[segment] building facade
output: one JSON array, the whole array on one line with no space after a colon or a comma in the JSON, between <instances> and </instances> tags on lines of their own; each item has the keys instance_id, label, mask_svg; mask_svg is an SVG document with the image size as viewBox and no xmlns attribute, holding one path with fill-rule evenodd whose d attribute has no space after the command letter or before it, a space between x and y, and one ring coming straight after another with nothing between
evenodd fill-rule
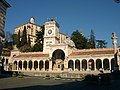
<instances>
[{"instance_id":1,"label":"building facade","mask_svg":"<svg viewBox=\"0 0 120 90\"><path fill-rule=\"evenodd\" d=\"M58 23L54 20L53 21L52 19L46 22L45 21L44 41L43 52L21 52L17 50L15 50L11 51L11 53L9 63L11 67L12 65L12 71L18 71L26 73L26 72L37 73L42 73L40 74L47 73L56 73L61 72L61 73L65 72L72 73L79 73L92 71L94 74L95 70L96 72L102 69L104 71L110 72L110 71L114 70L114 49L112 48L106 48L88 49L76 49L75 46L74 42L68 37L64 34L60 33L59 27ZM120 65L120 59L119 61L120 55L120 49L118 46L118 65Z\"/></svg>"},{"instance_id":2,"label":"building facade","mask_svg":"<svg viewBox=\"0 0 120 90\"><path fill-rule=\"evenodd\" d=\"M0 73L1 75L2 66L3 68L2 63L1 56L3 44L3 42L5 42L4 29L6 17L6 14L7 8L11 7L9 3L6 2L6 0L0 0Z\"/></svg>"},{"instance_id":3,"label":"building facade","mask_svg":"<svg viewBox=\"0 0 120 90\"><path fill-rule=\"evenodd\" d=\"M34 18L30 18L30 22L26 22L28 23L22 25L15 28L15 30L14 34L18 34L19 30L20 32L21 37L24 29L25 27L26 29L27 37L27 39L29 35L30 36L31 46L34 46L36 38L36 31L41 31L41 26L36 24L35 23L35 19Z\"/></svg>"}]
</instances>

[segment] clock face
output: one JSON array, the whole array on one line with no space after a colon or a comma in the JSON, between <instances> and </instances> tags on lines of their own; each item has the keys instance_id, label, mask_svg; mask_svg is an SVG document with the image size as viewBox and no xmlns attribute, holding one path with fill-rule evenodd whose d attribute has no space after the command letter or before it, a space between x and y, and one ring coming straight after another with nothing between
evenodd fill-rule
<instances>
[{"instance_id":1,"label":"clock face","mask_svg":"<svg viewBox=\"0 0 120 90\"><path fill-rule=\"evenodd\" d=\"M48 34L51 34L52 32L52 30L48 30Z\"/></svg>"}]
</instances>

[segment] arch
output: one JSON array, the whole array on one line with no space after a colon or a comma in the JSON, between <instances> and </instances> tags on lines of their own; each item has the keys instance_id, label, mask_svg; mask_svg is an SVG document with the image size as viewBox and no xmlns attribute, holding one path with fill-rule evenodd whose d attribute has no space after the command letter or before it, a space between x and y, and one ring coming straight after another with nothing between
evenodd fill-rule
<instances>
[{"instance_id":1,"label":"arch","mask_svg":"<svg viewBox=\"0 0 120 90\"><path fill-rule=\"evenodd\" d=\"M22 61L19 61L18 66L21 71L22 69Z\"/></svg>"},{"instance_id":2,"label":"arch","mask_svg":"<svg viewBox=\"0 0 120 90\"><path fill-rule=\"evenodd\" d=\"M42 69L44 64L42 60L39 62L39 69L41 70Z\"/></svg>"},{"instance_id":3,"label":"arch","mask_svg":"<svg viewBox=\"0 0 120 90\"><path fill-rule=\"evenodd\" d=\"M45 62L45 70L47 70L48 72L49 68L49 61L47 59Z\"/></svg>"},{"instance_id":4,"label":"arch","mask_svg":"<svg viewBox=\"0 0 120 90\"><path fill-rule=\"evenodd\" d=\"M111 70L114 70L114 58L112 58L111 61Z\"/></svg>"},{"instance_id":5,"label":"arch","mask_svg":"<svg viewBox=\"0 0 120 90\"><path fill-rule=\"evenodd\" d=\"M79 60L75 60L75 69L81 70L80 69L80 61Z\"/></svg>"},{"instance_id":6,"label":"arch","mask_svg":"<svg viewBox=\"0 0 120 90\"><path fill-rule=\"evenodd\" d=\"M94 60L92 59L91 58L88 62L89 68L90 70L94 70Z\"/></svg>"},{"instance_id":7,"label":"arch","mask_svg":"<svg viewBox=\"0 0 120 90\"><path fill-rule=\"evenodd\" d=\"M14 69L17 70L17 61L14 61Z\"/></svg>"},{"instance_id":8,"label":"arch","mask_svg":"<svg viewBox=\"0 0 120 90\"><path fill-rule=\"evenodd\" d=\"M82 61L82 69L85 70L87 69L87 61L88 60L84 59Z\"/></svg>"},{"instance_id":9,"label":"arch","mask_svg":"<svg viewBox=\"0 0 120 90\"><path fill-rule=\"evenodd\" d=\"M32 68L32 61L30 59L28 68L31 70Z\"/></svg>"},{"instance_id":10,"label":"arch","mask_svg":"<svg viewBox=\"0 0 120 90\"><path fill-rule=\"evenodd\" d=\"M61 59L64 60L65 58L65 54L63 50L59 49L58 49L54 51L52 55L52 59L53 61L57 59Z\"/></svg>"},{"instance_id":11,"label":"arch","mask_svg":"<svg viewBox=\"0 0 120 90\"><path fill-rule=\"evenodd\" d=\"M101 59L97 59L96 62L96 68L98 71L101 67L102 69L102 63Z\"/></svg>"},{"instance_id":12,"label":"arch","mask_svg":"<svg viewBox=\"0 0 120 90\"><path fill-rule=\"evenodd\" d=\"M24 61L23 63L23 67L26 71L27 67L27 61Z\"/></svg>"},{"instance_id":13,"label":"arch","mask_svg":"<svg viewBox=\"0 0 120 90\"><path fill-rule=\"evenodd\" d=\"M74 65L73 60L69 60L68 64L68 68L72 68L70 69L74 70Z\"/></svg>"},{"instance_id":14,"label":"arch","mask_svg":"<svg viewBox=\"0 0 120 90\"><path fill-rule=\"evenodd\" d=\"M104 59L103 62L103 69L105 70L109 70L109 60L108 59Z\"/></svg>"},{"instance_id":15,"label":"arch","mask_svg":"<svg viewBox=\"0 0 120 90\"><path fill-rule=\"evenodd\" d=\"M34 69L36 70L38 67L38 61L34 61Z\"/></svg>"}]
</instances>

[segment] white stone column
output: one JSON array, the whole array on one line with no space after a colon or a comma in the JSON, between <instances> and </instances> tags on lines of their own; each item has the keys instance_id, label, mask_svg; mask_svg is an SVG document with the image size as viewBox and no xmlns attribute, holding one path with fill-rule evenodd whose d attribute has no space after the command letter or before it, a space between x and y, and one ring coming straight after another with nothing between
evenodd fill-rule
<instances>
[{"instance_id":1,"label":"white stone column","mask_svg":"<svg viewBox=\"0 0 120 90\"><path fill-rule=\"evenodd\" d=\"M45 60L43 60L43 71L45 71Z\"/></svg>"},{"instance_id":2,"label":"white stone column","mask_svg":"<svg viewBox=\"0 0 120 90\"><path fill-rule=\"evenodd\" d=\"M49 71L52 71L52 60L49 60Z\"/></svg>"},{"instance_id":3,"label":"white stone column","mask_svg":"<svg viewBox=\"0 0 120 90\"><path fill-rule=\"evenodd\" d=\"M39 67L39 61L37 61L38 63L38 72L40 70Z\"/></svg>"},{"instance_id":4,"label":"white stone column","mask_svg":"<svg viewBox=\"0 0 120 90\"><path fill-rule=\"evenodd\" d=\"M18 64L19 64L17 61L17 67L16 65L17 72L19 69Z\"/></svg>"},{"instance_id":5,"label":"white stone column","mask_svg":"<svg viewBox=\"0 0 120 90\"><path fill-rule=\"evenodd\" d=\"M96 60L94 60L94 69L96 72Z\"/></svg>"},{"instance_id":6,"label":"white stone column","mask_svg":"<svg viewBox=\"0 0 120 90\"><path fill-rule=\"evenodd\" d=\"M66 57L64 61L64 71L67 71L68 69L68 58Z\"/></svg>"},{"instance_id":7,"label":"white stone column","mask_svg":"<svg viewBox=\"0 0 120 90\"><path fill-rule=\"evenodd\" d=\"M29 62L27 60L27 72L29 69Z\"/></svg>"},{"instance_id":8,"label":"white stone column","mask_svg":"<svg viewBox=\"0 0 120 90\"><path fill-rule=\"evenodd\" d=\"M74 72L75 70L75 60L73 60L73 67L74 65L73 70Z\"/></svg>"},{"instance_id":9,"label":"white stone column","mask_svg":"<svg viewBox=\"0 0 120 90\"><path fill-rule=\"evenodd\" d=\"M82 61L80 61L80 71L82 71Z\"/></svg>"},{"instance_id":10,"label":"white stone column","mask_svg":"<svg viewBox=\"0 0 120 90\"><path fill-rule=\"evenodd\" d=\"M109 60L109 68L111 71L111 60Z\"/></svg>"},{"instance_id":11,"label":"white stone column","mask_svg":"<svg viewBox=\"0 0 120 90\"><path fill-rule=\"evenodd\" d=\"M89 61L87 59L87 71L91 70L89 68Z\"/></svg>"},{"instance_id":12,"label":"white stone column","mask_svg":"<svg viewBox=\"0 0 120 90\"><path fill-rule=\"evenodd\" d=\"M32 70L34 70L34 60L32 63Z\"/></svg>"},{"instance_id":13,"label":"white stone column","mask_svg":"<svg viewBox=\"0 0 120 90\"><path fill-rule=\"evenodd\" d=\"M102 69L104 70L103 64L103 60L101 60L102 64Z\"/></svg>"}]
</instances>

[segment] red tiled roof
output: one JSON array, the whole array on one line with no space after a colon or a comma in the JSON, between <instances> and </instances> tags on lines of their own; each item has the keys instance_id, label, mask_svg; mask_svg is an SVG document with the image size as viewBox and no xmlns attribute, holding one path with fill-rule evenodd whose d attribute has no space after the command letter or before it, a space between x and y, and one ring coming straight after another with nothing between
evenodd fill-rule
<instances>
[{"instance_id":1,"label":"red tiled roof","mask_svg":"<svg viewBox=\"0 0 120 90\"><path fill-rule=\"evenodd\" d=\"M77 50L72 52L69 56L73 56L82 55L91 55L104 54L114 54L114 50L112 48L108 48L104 49L106 48L102 49L103 48L99 49L91 49Z\"/></svg>"},{"instance_id":2,"label":"red tiled roof","mask_svg":"<svg viewBox=\"0 0 120 90\"><path fill-rule=\"evenodd\" d=\"M15 58L16 58L25 57L23 58L32 57L49 57L49 54L39 53L24 53L26 54L23 53L18 56L15 56Z\"/></svg>"}]
</instances>

